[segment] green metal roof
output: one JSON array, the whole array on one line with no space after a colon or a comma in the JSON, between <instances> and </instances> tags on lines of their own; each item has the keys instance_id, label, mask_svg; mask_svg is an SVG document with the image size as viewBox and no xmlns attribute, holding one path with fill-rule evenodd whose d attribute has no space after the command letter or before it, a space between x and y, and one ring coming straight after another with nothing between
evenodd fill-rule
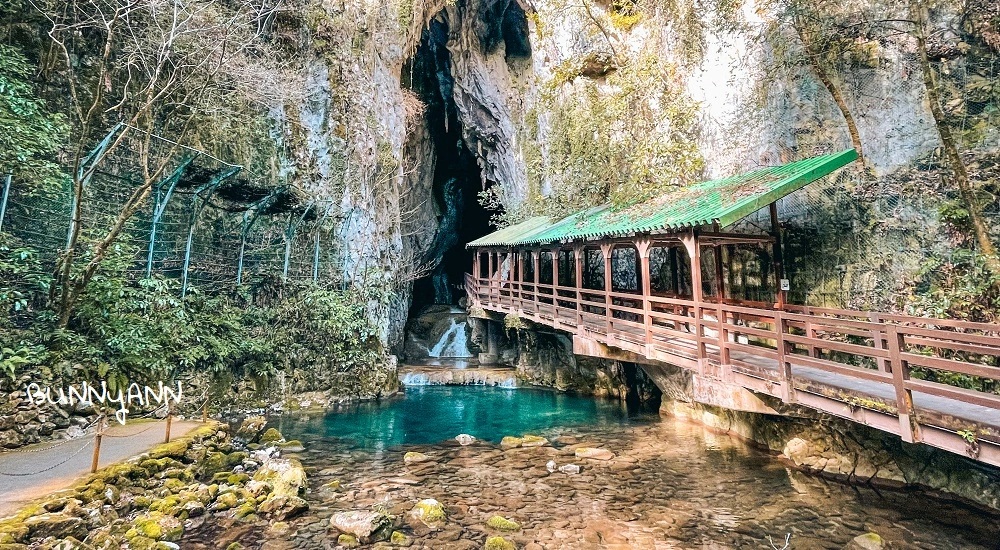
<instances>
[{"instance_id":1,"label":"green metal roof","mask_svg":"<svg viewBox=\"0 0 1000 550\"><path fill-rule=\"evenodd\" d=\"M802 160L779 166L760 169L745 174L693 184L642 203L616 210L609 203L578 212L560 220L544 217L536 217L500 230L469 243L466 247L505 246L519 246L623 236L633 234L674 232L685 228L707 226L718 223L720 227L726 227L816 180L825 176L857 159L856 151L852 149L836 153Z\"/></svg>"}]
</instances>

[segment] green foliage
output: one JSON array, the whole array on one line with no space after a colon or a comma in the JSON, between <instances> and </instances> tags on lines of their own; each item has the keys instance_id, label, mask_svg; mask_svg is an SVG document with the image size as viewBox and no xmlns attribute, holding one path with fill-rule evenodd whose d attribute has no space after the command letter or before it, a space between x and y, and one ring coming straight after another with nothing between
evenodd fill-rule
<instances>
[{"instance_id":1,"label":"green foliage","mask_svg":"<svg viewBox=\"0 0 1000 550\"><path fill-rule=\"evenodd\" d=\"M51 281L49 274L45 273L36 250L30 247L20 245L13 237L5 233L0 233L0 310L5 313L0 319L0 328L10 323L13 317L28 312L32 306L40 301L48 291Z\"/></svg>"},{"instance_id":2,"label":"green foliage","mask_svg":"<svg viewBox=\"0 0 1000 550\"><path fill-rule=\"evenodd\" d=\"M697 104L685 95L673 64L655 54L644 54L633 59L608 75L604 86L588 79L577 79L572 95L557 97L553 92L548 98L552 112L550 122L546 163L529 163L535 186L524 204L514 208L496 185L480 197L486 207L506 206L507 217L501 223L508 223L534 215L561 216L580 209L610 201L617 206L626 206L661 194L700 177L703 163L697 144ZM544 195L540 189L542 181L551 183L552 192Z\"/></svg>"},{"instance_id":3,"label":"green foliage","mask_svg":"<svg viewBox=\"0 0 1000 550\"><path fill-rule=\"evenodd\" d=\"M909 309L913 314L939 318L950 318L982 322L997 322L1000 311L1000 275L990 272L983 256L967 249L957 249L947 258L932 256L927 259L919 275L919 283L917 287L917 295L911 298Z\"/></svg>"},{"instance_id":4,"label":"green foliage","mask_svg":"<svg viewBox=\"0 0 1000 550\"><path fill-rule=\"evenodd\" d=\"M55 160L55 153L64 143L67 136L67 127L63 116L48 112L44 101L36 95L30 79L33 69L17 49L0 43L0 126L3 130L0 134L0 177L10 171L19 183L24 182L35 188L59 186L64 176Z\"/></svg>"}]
</instances>

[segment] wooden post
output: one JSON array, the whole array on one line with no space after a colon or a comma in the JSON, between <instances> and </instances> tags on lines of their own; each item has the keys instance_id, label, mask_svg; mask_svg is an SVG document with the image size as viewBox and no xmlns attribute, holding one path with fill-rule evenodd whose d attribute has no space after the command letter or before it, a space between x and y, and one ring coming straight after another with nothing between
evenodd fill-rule
<instances>
[{"instance_id":1,"label":"wooden post","mask_svg":"<svg viewBox=\"0 0 1000 550\"><path fill-rule=\"evenodd\" d=\"M97 432L95 436L94 449L92 457L91 473L96 473L99 463L100 451L103 434L105 419L104 415L101 415L98 420Z\"/></svg>"},{"instance_id":2,"label":"wooden post","mask_svg":"<svg viewBox=\"0 0 1000 550\"><path fill-rule=\"evenodd\" d=\"M553 307L552 311L553 319L553 325L557 327L559 323L558 318L558 293L559 279L558 275L559 271L559 258L560 250L557 248L551 250L552 258L552 291Z\"/></svg>"},{"instance_id":3,"label":"wooden post","mask_svg":"<svg viewBox=\"0 0 1000 550\"><path fill-rule=\"evenodd\" d=\"M776 334L776 344L779 364L778 365L780 378L782 383L781 393L780 397L784 403L793 403L795 399L792 378L791 364L787 360L788 348L784 336L787 329L787 323L781 310L774 312L774 323Z\"/></svg>"},{"instance_id":4,"label":"wooden post","mask_svg":"<svg viewBox=\"0 0 1000 550\"><path fill-rule=\"evenodd\" d=\"M704 375L706 352L703 340L703 327L701 321L702 314L701 309L704 298L702 285L701 248L697 233L693 228L689 233L681 238L690 259L692 280L692 296L694 304L695 332L697 352L697 358L699 365L699 373Z\"/></svg>"},{"instance_id":5,"label":"wooden post","mask_svg":"<svg viewBox=\"0 0 1000 550\"><path fill-rule=\"evenodd\" d=\"M717 243L714 247L714 257L716 286L715 284L716 294L715 298L717 303L722 303L725 298L725 294L726 286L724 280L723 260L722 247Z\"/></svg>"},{"instance_id":6,"label":"wooden post","mask_svg":"<svg viewBox=\"0 0 1000 550\"><path fill-rule=\"evenodd\" d=\"M649 237L641 237L634 242L639 256L639 263L640 288L643 298L643 315L645 330L645 341L646 349L645 353L648 358L650 354L652 342L652 308L650 300L651 292L650 259L651 241Z\"/></svg>"},{"instance_id":7,"label":"wooden post","mask_svg":"<svg viewBox=\"0 0 1000 550\"><path fill-rule=\"evenodd\" d=\"M584 246L576 245L573 250L574 255L575 271L576 303L577 317L577 332L581 332L583 325L583 295L582 291L583 287L583 258L586 253Z\"/></svg>"},{"instance_id":8,"label":"wooden post","mask_svg":"<svg viewBox=\"0 0 1000 550\"><path fill-rule=\"evenodd\" d=\"M680 267L677 248L671 245L670 250L670 255L672 283L672 288L679 298L681 294L680 283L680 272L679 274Z\"/></svg>"},{"instance_id":9,"label":"wooden post","mask_svg":"<svg viewBox=\"0 0 1000 550\"><path fill-rule=\"evenodd\" d=\"M166 419L166 427L165 434L164 443L169 443L171 434L172 414L172 410L168 408Z\"/></svg>"},{"instance_id":10,"label":"wooden post","mask_svg":"<svg viewBox=\"0 0 1000 550\"><path fill-rule=\"evenodd\" d=\"M532 313L538 315L540 311L540 303L539 296L540 292L539 285L541 281L541 261L540 263L541 250L535 250L533 254L534 269L533 270L533 300L534 304Z\"/></svg>"},{"instance_id":11,"label":"wooden post","mask_svg":"<svg viewBox=\"0 0 1000 550\"><path fill-rule=\"evenodd\" d=\"M207 423L208 419L208 401L206 400L207 401L203 404L202 413L202 423Z\"/></svg>"},{"instance_id":12,"label":"wooden post","mask_svg":"<svg viewBox=\"0 0 1000 550\"><path fill-rule=\"evenodd\" d=\"M517 269L518 271L518 307L519 315L523 317L524 299L524 252L519 250L518 255Z\"/></svg>"},{"instance_id":13,"label":"wooden post","mask_svg":"<svg viewBox=\"0 0 1000 550\"><path fill-rule=\"evenodd\" d=\"M611 341L613 326L612 299L611 295L612 291L612 267L611 254L613 250L613 245L609 244L602 244L601 246L604 262L605 285L606 327L606 340L610 345Z\"/></svg>"},{"instance_id":14,"label":"wooden post","mask_svg":"<svg viewBox=\"0 0 1000 550\"><path fill-rule=\"evenodd\" d=\"M880 350L888 350L887 345L885 331L880 328L876 328L872 330L872 336L875 349ZM891 364L889 360L880 357L876 359L880 372L891 372ZM882 323L879 313L870 313L869 318L872 323L878 324Z\"/></svg>"},{"instance_id":15,"label":"wooden post","mask_svg":"<svg viewBox=\"0 0 1000 550\"><path fill-rule=\"evenodd\" d=\"M770 216L774 240L772 257L773 261L773 269L775 276L775 280L776 298L777 302L776 307L782 310L786 302L786 292L781 289L781 282L784 278L782 240L776 204L777 203L773 202L769 206Z\"/></svg>"},{"instance_id":16,"label":"wooden post","mask_svg":"<svg viewBox=\"0 0 1000 550\"><path fill-rule=\"evenodd\" d=\"M887 324L886 329L892 367L892 374L897 403L900 427L900 434L903 440L910 443L915 443L921 440L918 428L915 424L913 417L913 403L911 390L907 389L905 383L910 379L908 364L901 357L902 352L905 347L903 334L899 332L899 327L894 324Z\"/></svg>"}]
</instances>

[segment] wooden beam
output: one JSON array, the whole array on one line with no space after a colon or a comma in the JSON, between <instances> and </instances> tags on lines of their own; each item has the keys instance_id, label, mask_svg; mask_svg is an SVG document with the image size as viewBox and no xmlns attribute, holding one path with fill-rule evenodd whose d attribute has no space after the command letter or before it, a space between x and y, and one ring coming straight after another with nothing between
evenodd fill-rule
<instances>
[{"instance_id":1,"label":"wooden beam","mask_svg":"<svg viewBox=\"0 0 1000 550\"><path fill-rule=\"evenodd\" d=\"M612 289L612 269L611 253L613 249L613 244L606 243L601 245L604 262L605 283L606 327L606 341L610 344L612 336L612 321L613 317L612 310L612 299L611 295Z\"/></svg>"},{"instance_id":2,"label":"wooden beam","mask_svg":"<svg viewBox=\"0 0 1000 550\"><path fill-rule=\"evenodd\" d=\"M781 282L784 278L782 242L777 210L776 203L772 202L769 206L770 217L772 229L773 243L772 260L773 258L773 270L775 275L776 307L779 309L783 308L786 302L786 293L781 288Z\"/></svg>"},{"instance_id":3,"label":"wooden beam","mask_svg":"<svg viewBox=\"0 0 1000 550\"><path fill-rule=\"evenodd\" d=\"M576 292L577 328L579 331L583 324L582 309L583 267L585 248L581 245L577 245L573 249L575 264L576 286Z\"/></svg>"},{"instance_id":4,"label":"wooden beam","mask_svg":"<svg viewBox=\"0 0 1000 550\"><path fill-rule=\"evenodd\" d=\"M641 237L635 240L635 246L638 253L639 261L640 290L643 297L643 317L645 329L645 333L646 355L650 353L650 347L652 343L652 322L650 297L651 291L650 256L651 242L648 237Z\"/></svg>"}]
</instances>

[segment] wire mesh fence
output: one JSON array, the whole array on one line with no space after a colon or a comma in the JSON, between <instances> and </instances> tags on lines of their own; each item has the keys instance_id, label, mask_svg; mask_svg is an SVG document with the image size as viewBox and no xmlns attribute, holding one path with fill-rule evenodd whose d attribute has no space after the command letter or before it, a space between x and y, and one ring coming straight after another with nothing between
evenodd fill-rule
<instances>
[{"instance_id":1,"label":"wire mesh fence","mask_svg":"<svg viewBox=\"0 0 1000 550\"><path fill-rule=\"evenodd\" d=\"M102 159L84 184L79 206L80 236L85 244L104 239L127 203L146 187L149 197L128 221L116 243L115 253L124 264L123 268L133 279L160 276L180 281L182 295L194 288L210 294L265 282L311 281L342 285L339 239L333 230L339 220L334 209L340 204L331 198L306 201L291 186L257 181L241 168L197 151L172 146L166 141L156 153L165 156L153 162L159 170L150 178L149 162L138 168L134 154L117 152ZM19 246L32 248L43 267L53 272L61 255L69 247L74 222L75 194L69 177L59 189L43 188L4 175L0 166L0 185L4 186L5 207L0 210L0 230L13 236Z\"/></svg>"}]
</instances>

